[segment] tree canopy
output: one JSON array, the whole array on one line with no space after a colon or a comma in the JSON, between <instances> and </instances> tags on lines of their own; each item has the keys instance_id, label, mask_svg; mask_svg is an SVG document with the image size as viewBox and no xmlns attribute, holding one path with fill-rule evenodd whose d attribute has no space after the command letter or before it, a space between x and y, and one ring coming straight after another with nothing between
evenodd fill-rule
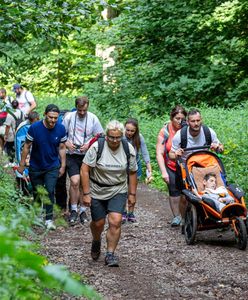
<instances>
[{"instance_id":1,"label":"tree canopy","mask_svg":"<svg viewBox=\"0 0 248 300\"><path fill-rule=\"evenodd\" d=\"M80 1L76 0L60 1L27 0L17 1L3 0L1 7L0 49L1 71L0 79L3 86L18 81L42 92L59 94L84 92L94 99L103 112L117 114L121 116L130 114L138 108L151 114L163 114L165 106L169 109L176 103L195 105L202 103L227 107L232 107L247 100L248 91L247 82L247 28L248 4L245 0L223 1L209 0L204 2L195 0L188 1L170 0L166 1L160 0L142 0ZM110 53L116 64L102 70L101 59L94 54L98 44L106 48L114 46L114 51ZM115 18L104 20L100 13L107 7L111 7Z\"/></svg>"}]
</instances>

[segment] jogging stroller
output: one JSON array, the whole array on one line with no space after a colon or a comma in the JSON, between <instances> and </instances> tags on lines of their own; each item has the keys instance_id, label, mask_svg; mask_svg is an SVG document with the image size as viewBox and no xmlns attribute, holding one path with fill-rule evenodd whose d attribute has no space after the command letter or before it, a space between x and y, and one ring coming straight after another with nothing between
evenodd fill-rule
<instances>
[{"instance_id":1,"label":"jogging stroller","mask_svg":"<svg viewBox=\"0 0 248 300\"><path fill-rule=\"evenodd\" d=\"M32 191L32 187L28 173L28 168L25 168L23 174L20 174L17 170L17 168L20 162L21 158L21 154L22 150L30 124L25 124L22 126L16 131L14 143L15 145L15 157L17 165L13 167L16 177L19 189L19 190L23 192L23 194L28 196L30 195Z\"/></svg>"},{"instance_id":2,"label":"jogging stroller","mask_svg":"<svg viewBox=\"0 0 248 300\"><path fill-rule=\"evenodd\" d=\"M244 197L244 193L236 184L227 184L225 170L221 160L216 154L208 150L210 146L204 146L202 147L187 148L183 151L195 151L188 156L185 163L181 158L178 162L180 168L183 188L182 192L185 196L188 204L187 205L185 216L185 224L183 229L185 237L186 243L190 245L194 243L196 234L197 231L201 231L231 226L235 234L235 238L239 249L245 250L247 245L247 230L246 226L247 222L247 211ZM203 183L204 176L210 172L216 174L217 186L223 186L227 189L228 193L233 199L233 203L227 204L219 211L216 209L216 205L214 201L201 195L204 188Z\"/></svg>"}]
</instances>

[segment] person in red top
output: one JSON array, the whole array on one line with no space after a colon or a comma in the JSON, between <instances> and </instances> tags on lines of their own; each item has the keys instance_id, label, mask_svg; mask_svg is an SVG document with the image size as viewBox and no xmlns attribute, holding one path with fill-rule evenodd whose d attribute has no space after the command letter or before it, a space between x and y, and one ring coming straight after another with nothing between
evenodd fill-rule
<instances>
[{"instance_id":1,"label":"person in red top","mask_svg":"<svg viewBox=\"0 0 248 300\"><path fill-rule=\"evenodd\" d=\"M170 226L179 226L181 222L181 213L184 206L183 199L181 196L181 192L178 188L176 182L176 162L169 159L168 154L171 148L173 138L176 132L181 129L182 125L186 118L187 114L186 110L180 105L176 105L170 113L170 121L166 123L160 131L157 138L156 152L156 156L157 160L163 179L168 186L169 194L169 201L171 209L173 215L173 219Z\"/></svg>"}]
</instances>

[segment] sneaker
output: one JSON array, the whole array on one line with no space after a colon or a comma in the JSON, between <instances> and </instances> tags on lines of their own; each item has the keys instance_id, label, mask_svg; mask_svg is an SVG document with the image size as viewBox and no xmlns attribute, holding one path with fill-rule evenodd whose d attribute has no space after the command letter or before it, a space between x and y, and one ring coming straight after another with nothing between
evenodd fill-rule
<instances>
[{"instance_id":1,"label":"sneaker","mask_svg":"<svg viewBox=\"0 0 248 300\"><path fill-rule=\"evenodd\" d=\"M74 210L72 210L70 216L69 217L69 221L70 225L73 225L71 226L75 225L78 217L78 213Z\"/></svg>"},{"instance_id":2,"label":"sneaker","mask_svg":"<svg viewBox=\"0 0 248 300\"><path fill-rule=\"evenodd\" d=\"M47 220L45 221L45 225L48 231L49 230L55 230L56 228L56 227L53 221L51 220Z\"/></svg>"},{"instance_id":3,"label":"sneaker","mask_svg":"<svg viewBox=\"0 0 248 300\"><path fill-rule=\"evenodd\" d=\"M79 216L80 221L82 225L87 222L88 222L88 218L86 213L84 210Z\"/></svg>"},{"instance_id":4,"label":"sneaker","mask_svg":"<svg viewBox=\"0 0 248 300\"><path fill-rule=\"evenodd\" d=\"M122 217L122 224L126 223L127 221L127 212L125 212L127 211L123 212Z\"/></svg>"},{"instance_id":5,"label":"sneaker","mask_svg":"<svg viewBox=\"0 0 248 300\"><path fill-rule=\"evenodd\" d=\"M113 254L115 253L107 253L105 259L105 265L107 265L109 267L119 267L119 265L118 258Z\"/></svg>"},{"instance_id":6,"label":"sneaker","mask_svg":"<svg viewBox=\"0 0 248 300\"><path fill-rule=\"evenodd\" d=\"M137 222L136 218L133 212L132 212L128 213L128 214L127 218L128 222L135 223Z\"/></svg>"},{"instance_id":7,"label":"sneaker","mask_svg":"<svg viewBox=\"0 0 248 300\"><path fill-rule=\"evenodd\" d=\"M93 239L91 249L91 256L93 260L97 260L99 258L101 251L101 243L100 239L99 241L94 241Z\"/></svg>"},{"instance_id":8,"label":"sneaker","mask_svg":"<svg viewBox=\"0 0 248 300\"><path fill-rule=\"evenodd\" d=\"M180 226L181 222L181 216L177 215L179 216L175 216L172 221L171 224L172 227Z\"/></svg>"}]
</instances>

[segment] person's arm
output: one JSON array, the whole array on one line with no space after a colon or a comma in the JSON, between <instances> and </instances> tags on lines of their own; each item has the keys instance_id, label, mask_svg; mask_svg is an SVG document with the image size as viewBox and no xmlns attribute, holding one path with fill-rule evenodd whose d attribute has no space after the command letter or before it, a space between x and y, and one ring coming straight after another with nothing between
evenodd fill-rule
<instances>
[{"instance_id":1,"label":"person's arm","mask_svg":"<svg viewBox=\"0 0 248 300\"><path fill-rule=\"evenodd\" d=\"M82 194L83 200L84 201L82 201L85 206L90 207L91 203L90 185L90 181L89 177L90 169L91 167L84 163L83 163L81 167L80 172L81 184L82 190L83 196Z\"/></svg>"},{"instance_id":2,"label":"person's arm","mask_svg":"<svg viewBox=\"0 0 248 300\"><path fill-rule=\"evenodd\" d=\"M27 115L37 107L37 105L35 99L33 95L30 91L25 91L25 97L29 103L30 106L26 114Z\"/></svg>"},{"instance_id":3,"label":"person's arm","mask_svg":"<svg viewBox=\"0 0 248 300\"><path fill-rule=\"evenodd\" d=\"M220 143L219 139L218 139L216 134L214 130L211 128L209 128L210 130L212 142L210 148L210 149L215 151L218 152L222 152L224 151L224 147L222 143Z\"/></svg>"},{"instance_id":4,"label":"person's arm","mask_svg":"<svg viewBox=\"0 0 248 300\"><path fill-rule=\"evenodd\" d=\"M7 141L9 133L10 127L10 125L6 125L5 128L4 141L5 143Z\"/></svg>"},{"instance_id":5,"label":"person's arm","mask_svg":"<svg viewBox=\"0 0 248 300\"><path fill-rule=\"evenodd\" d=\"M183 155L184 151L181 147L181 130L178 130L172 140L172 145L169 153L169 157L171 160L175 160Z\"/></svg>"},{"instance_id":6,"label":"person's arm","mask_svg":"<svg viewBox=\"0 0 248 300\"><path fill-rule=\"evenodd\" d=\"M163 180L167 183L169 182L169 176L166 169L165 165L164 156L164 152L165 148L163 134L161 134L161 131L165 129L162 128L157 138L156 151L156 157L162 176Z\"/></svg>"},{"instance_id":7,"label":"person's arm","mask_svg":"<svg viewBox=\"0 0 248 300\"><path fill-rule=\"evenodd\" d=\"M128 202L129 206L134 206L136 202L136 198L137 182L137 172L131 171L129 173L129 180L128 197Z\"/></svg>"},{"instance_id":8,"label":"person's arm","mask_svg":"<svg viewBox=\"0 0 248 300\"><path fill-rule=\"evenodd\" d=\"M26 140L24 144L23 151L22 149L21 159L19 163L19 168L18 166L17 171L21 174L22 174L25 168L26 164L25 164L27 156L30 152L31 146L32 146L32 142L28 140Z\"/></svg>"},{"instance_id":9,"label":"person's arm","mask_svg":"<svg viewBox=\"0 0 248 300\"><path fill-rule=\"evenodd\" d=\"M144 160L146 164L146 168L149 174L149 176L147 176L148 179L152 177L152 167L150 161L150 156L148 151L147 146L145 142L144 138L140 133L140 139L141 143L140 148L143 159Z\"/></svg>"},{"instance_id":10,"label":"person's arm","mask_svg":"<svg viewBox=\"0 0 248 300\"><path fill-rule=\"evenodd\" d=\"M73 112L68 112L64 117L63 121L62 122L63 126L64 125L66 131L67 137L67 141L65 143L67 149L73 152L76 148L70 139L70 134L71 134L70 130L71 126L70 125L74 116Z\"/></svg>"},{"instance_id":11,"label":"person's arm","mask_svg":"<svg viewBox=\"0 0 248 300\"><path fill-rule=\"evenodd\" d=\"M12 128L15 126L13 126L15 122L15 120L13 116L9 113L8 112L6 119L4 123L5 127L4 142L6 142L8 138L9 133L11 126Z\"/></svg>"},{"instance_id":12,"label":"person's arm","mask_svg":"<svg viewBox=\"0 0 248 300\"><path fill-rule=\"evenodd\" d=\"M60 143L59 146L59 155L61 163L61 165L59 171L59 177L60 177L64 174L66 166L66 148L65 143Z\"/></svg>"},{"instance_id":13,"label":"person's arm","mask_svg":"<svg viewBox=\"0 0 248 300\"><path fill-rule=\"evenodd\" d=\"M33 103L32 101L29 109L27 112L27 114L34 110L37 106L36 101L35 103L35 99Z\"/></svg>"}]
</instances>

